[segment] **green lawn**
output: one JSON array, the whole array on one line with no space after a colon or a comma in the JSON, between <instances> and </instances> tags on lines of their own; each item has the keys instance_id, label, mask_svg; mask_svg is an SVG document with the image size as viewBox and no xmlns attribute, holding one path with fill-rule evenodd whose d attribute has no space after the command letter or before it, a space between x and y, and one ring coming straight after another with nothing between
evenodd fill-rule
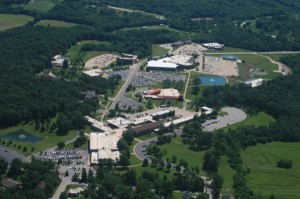
<instances>
[{"instance_id":1,"label":"green lawn","mask_svg":"<svg viewBox=\"0 0 300 199\"><path fill-rule=\"evenodd\" d=\"M159 46L160 45L152 45L152 57L160 57L158 56L166 55L168 52L168 50Z\"/></svg>"},{"instance_id":2,"label":"green lawn","mask_svg":"<svg viewBox=\"0 0 300 199\"><path fill-rule=\"evenodd\" d=\"M264 70L269 73L267 74L269 75L258 76L254 76L257 78L261 77L262 78L270 79L275 78L281 76L281 75L282 74L273 72L273 70L278 70L278 65L271 63L270 60L265 57L264 57L257 55L250 54L248 55L234 55L240 58L245 62L243 65L243 67L260 69L260 70Z\"/></svg>"},{"instance_id":3,"label":"green lawn","mask_svg":"<svg viewBox=\"0 0 300 199\"><path fill-rule=\"evenodd\" d=\"M142 160L138 159L134 154L131 154L130 159L130 165L136 165L141 164Z\"/></svg>"},{"instance_id":4,"label":"green lawn","mask_svg":"<svg viewBox=\"0 0 300 199\"><path fill-rule=\"evenodd\" d=\"M19 26L22 26L26 24L27 22L32 21L33 21L33 17L25 15L18 15L4 14L0 14L0 31L6 30L12 28Z\"/></svg>"},{"instance_id":5,"label":"green lawn","mask_svg":"<svg viewBox=\"0 0 300 199\"><path fill-rule=\"evenodd\" d=\"M269 57L275 61L279 61L280 58L288 55L286 54L264 54L264 55Z\"/></svg>"},{"instance_id":6,"label":"green lawn","mask_svg":"<svg viewBox=\"0 0 300 199\"><path fill-rule=\"evenodd\" d=\"M165 161L168 157L171 160L172 155L177 157L177 162L178 164L180 159L184 159L188 164L188 167L196 167L196 166L201 170L203 163L203 157L205 152L203 151L197 152L189 150L187 145L180 144L172 140L172 142L168 144L165 144L158 147L166 154L162 157Z\"/></svg>"},{"instance_id":7,"label":"green lawn","mask_svg":"<svg viewBox=\"0 0 300 199\"><path fill-rule=\"evenodd\" d=\"M22 6L25 10L29 10L31 11L35 10L43 13L47 12L52 8L58 3L64 1L62 0L36 0L34 1Z\"/></svg>"},{"instance_id":8,"label":"green lawn","mask_svg":"<svg viewBox=\"0 0 300 199\"><path fill-rule=\"evenodd\" d=\"M22 129L36 136L38 136L44 138L42 141L33 143L23 142L11 141L13 142L9 147L12 149L22 153L26 156L46 149L49 148L57 146L58 142L62 141L64 142L73 138L76 136L76 131L71 131L65 136L57 136L54 132L52 133L47 132L49 131L42 132L36 131L34 125L29 123L28 123L26 124L20 124L13 127L11 127L0 129L0 135L4 135L5 134L14 132L20 129ZM25 152L22 151L23 147L27 147L27 151ZM3 140L1 141L6 140L5 141L7 145L8 140L6 139L1 139ZM31 148L34 147L34 151L32 153ZM20 144L21 148L19 149L18 147Z\"/></svg>"},{"instance_id":9,"label":"green lawn","mask_svg":"<svg viewBox=\"0 0 300 199\"><path fill-rule=\"evenodd\" d=\"M260 112L256 115L247 115L247 118L243 121L240 122L223 128L223 130L227 131L229 128L234 129L235 129L241 126L252 125L257 126L255 127L262 126L266 126L276 121L275 120L272 116L271 116L263 112Z\"/></svg>"},{"instance_id":10,"label":"green lawn","mask_svg":"<svg viewBox=\"0 0 300 199\"><path fill-rule=\"evenodd\" d=\"M235 175L235 171L232 169L228 163L228 157L224 156L222 156L221 159L218 172L223 178L224 180L222 192L223 194L227 194L232 195L233 193L233 187L232 189L233 183L233 176Z\"/></svg>"},{"instance_id":11,"label":"green lawn","mask_svg":"<svg viewBox=\"0 0 300 199\"><path fill-rule=\"evenodd\" d=\"M50 26L60 27L69 28L74 26L78 24L61 21L55 20L42 20L38 22L37 25Z\"/></svg>"},{"instance_id":12,"label":"green lawn","mask_svg":"<svg viewBox=\"0 0 300 199\"><path fill-rule=\"evenodd\" d=\"M269 144L260 144L256 146L249 147L244 151L242 153L242 158L244 163L244 167L250 169L250 174L246 176L247 182L250 188L256 192L261 192L264 197L267 198L272 194L274 194L275 198L286 199L296 199L300 198L300 158L299 153L300 147L300 143L290 143L274 142ZM289 159L293 161L293 167L290 169L285 169L276 167L276 162L282 159Z\"/></svg>"}]
</instances>

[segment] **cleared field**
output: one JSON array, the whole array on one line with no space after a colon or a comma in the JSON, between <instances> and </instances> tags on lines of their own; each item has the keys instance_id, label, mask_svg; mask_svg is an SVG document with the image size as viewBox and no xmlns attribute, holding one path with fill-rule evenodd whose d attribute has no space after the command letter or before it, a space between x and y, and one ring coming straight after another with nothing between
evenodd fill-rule
<instances>
[{"instance_id":1,"label":"cleared field","mask_svg":"<svg viewBox=\"0 0 300 199\"><path fill-rule=\"evenodd\" d=\"M22 6L25 10L35 10L43 13L47 12L52 8L58 3L64 1L62 0L34 0L36 1L31 1L31 2L27 4Z\"/></svg>"},{"instance_id":2,"label":"cleared field","mask_svg":"<svg viewBox=\"0 0 300 199\"><path fill-rule=\"evenodd\" d=\"M259 112L258 114L254 115L248 115L247 113L247 118L243 121L229 126L222 129L226 131L230 128L233 129L235 129L241 126L252 125L257 126L255 127L262 126L266 126L276 121L275 120L272 116L271 116L263 112Z\"/></svg>"},{"instance_id":3,"label":"cleared field","mask_svg":"<svg viewBox=\"0 0 300 199\"><path fill-rule=\"evenodd\" d=\"M0 14L0 31L6 30L12 28L19 26L22 26L26 24L27 22L32 21L33 21L33 17L25 15L16 15L4 14Z\"/></svg>"},{"instance_id":4,"label":"cleared field","mask_svg":"<svg viewBox=\"0 0 300 199\"><path fill-rule=\"evenodd\" d=\"M282 74L273 72L274 70L278 70L278 65L271 63L270 60L264 57L256 55L251 54L247 55L233 55L242 59L245 63L243 64L244 66L245 67L249 69L252 68L263 70L267 72L269 74L260 76L259 75L255 75L256 78L263 78L270 79L275 78L281 76L281 75Z\"/></svg>"},{"instance_id":5,"label":"cleared field","mask_svg":"<svg viewBox=\"0 0 300 199\"><path fill-rule=\"evenodd\" d=\"M50 26L60 27L69 28L74 26L78 24L61 21L55 20L42 20L38 22L37 25Z\"/></svg>"},{"instance_id":6,"label":"cleared field","mask_svg":"<svg viewBox=\"0 0 300 199\"><path fill-rule=\"evenodd\" d=\"M131 154L130 159L130 165L136 165L141 164L142 161L139 159L133 154Z\"/></svg>"},{"instance_id":7,"label":"cleared field","mask_svg":"<svg viewBox=\"0 0 300 199\"><path fill-rule=\"evenodd\" d=\"M268 198L272 194L274 194L275 198L286 199L296 199L300 198L300 180L299 182L300 174L300 158L299 153L300 147L300 143L290 143L274 142L269 144L264 145L260 144L256 146L249 147L244 151L242 153L242 158L244 163L244 167L250 169L250 174L246 175L247 182L250 188L256 192L261 192L264 198ZM290 169L285 169L276 167L276 162L282 159L289 159L293 161L293 167Z\"/></svg>"},{"instance_id":8,"label":"cleared field","mask_svg":"<svg viewBox=\"0 0 300 199\"><path fill-rule=\"evenodd\" d=\"M94 45L106 43L108 42L102 42L95 40L84 40L77 43L69 49L68 48L67 56L71 57L70 58L70 60L77 59L77 58L79 55L81 47L85 45L86 44L96 44ZM84 51L83 53L82 60L84 64L87 60L88 60L96 56L103 54L107 53L106 52L98 51Z\"/></svg>"},{"instance_id":9,"label":"cleared field","mask_svg":"<svg viewBox=\"0 0 300 199\"><path fill-rule=\"evenodd\" d=\"M73 138L77 135L75 131L71 131L65 136L57 136L54 132L52 133L47 132L49 131L42 132L36 131L34 125L30 123L26 123L28 124L20 124L16 126L2 129L0 129L0 136L4 135L5 134L14 132L20 129L22 129L36 136L44 138L42 141L36 142L33 144L28 142L24 142L12 141L12 143L9 147L14 150L18 151L26 156L46 149L49 148L56 146L58 142L62 141L64 142ZM5 140L5 141L7 145L8 139L4 139L2 137L2 141ZM26 152L23 151L23 147L24 147L28 148ZM32 147L34 147L34 151L30 151ZM17 146L21 146L20 148Z\"/></svg>"},{"instance_id":10,"label":"cleared field","mask_svg":"<svg viewBox=\"0 0 300 199\"><path fill-rule=\"evenodd\" d=\"M166 55L168 52L168 50L159 46L160 45L152 45L152 57L158 57L156 56Z\"/></svg>"}]
</instances>

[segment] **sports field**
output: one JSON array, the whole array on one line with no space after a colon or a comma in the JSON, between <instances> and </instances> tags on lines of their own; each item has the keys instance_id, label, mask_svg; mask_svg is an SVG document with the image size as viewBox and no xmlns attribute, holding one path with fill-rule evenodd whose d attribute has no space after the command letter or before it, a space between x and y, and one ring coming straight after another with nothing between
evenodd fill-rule
<instances>
[{"instance_id":1,"label":"sports field","mask_svg":"<svg viewBox=\"0 0 300 199\"><path fill-rule=\"evenodd\" d=\"M19 26L22 26L26 24L27 22L32 21L33 21L33 17L25 15L18 15L4 14L0 14L0 31L6 30L12 28Z\"/></svg>"},{"instance_id":2,"label":"sports field","mask_svg":"<svg viewBox=\"0 0 300 199\"><path fill-rule=\"evenodd\" d=\"M249 147L244 151L242 151L242 158L244 163L244 167L250 169L250 173L246 177L248 185L253 191L257 192L261 192L264 198L269 198L271 194L274 194L275 198L284 199L300 199L300 158L299 154L300 148L300 143L290 143L274 142L269 144L260 144L256 146ZM290 159L293 163L293 167L290 169L285 169L276 167L277 161L282 159Z\"/></svg>"},{"instance_id":3,"label":"sports field","mask_svg":"<svg viewBox=\"0 0 300 199\"><path fill-rule=\"evenodd\" d=\"M55 20L42 20L38 22L37 25L50 26L60 27L69 28L74 26L78 24L61 21Z\"/></svg>"}]
</instances>

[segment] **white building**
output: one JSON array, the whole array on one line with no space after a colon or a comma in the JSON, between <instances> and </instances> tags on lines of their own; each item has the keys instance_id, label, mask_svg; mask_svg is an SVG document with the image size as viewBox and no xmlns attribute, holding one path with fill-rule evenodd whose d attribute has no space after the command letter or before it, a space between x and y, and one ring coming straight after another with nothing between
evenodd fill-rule
<instances>
[{"instance_id":1,"label":"white building","mask_svg":"<svg viewBox=\"0 0 300 199\"><path fill-rule=\"evenodd\" d=\"M122 136L124 129L118 129L115 131L110 133L104 132L106 133L98 133L96 132L90 133L90 141L91 159L91 163L93 164L97 164L99 159L111 159L116 160L120 157L120 152L118 151L117 144L119 140Z\"/></svg>"},{"instance_id":2,"label":"white building","mask_svg":"<svg viewBox=\"0 0 300 199\"><path fill-rule=\"evenodd\" d=\"M246 84L252 87L256 87L262 85L262 82L265 81L261 78L257 79L251 80L245 82L245 84Z\"/></svg>"},{"instance_id":3,"label":"white building","mask_svg":"<svg viewBox=\"0 0 300 199\"><path fill-rule=\"evenodd\" d=\"M220 44L215 42L213 43L203 43L202 45L207 48L210 49L214 49L218 50L223 48L224 46L224 44Z\"/></svg>"},{"instance_id":4,"label":"white building","mask_svg":"<svg viewBox=\"0 0 300 199\"><path fill-rule=\"evenodd\" d=\"M63 64L66 59L67 61L67 57L65 57L61 55L55 55L51 60L51 62L52 66L61 67L63 67Z\"/></svg>"},{"instance_id":5,"label":"white building","mask_svg":"<svg viewBox=\"0 0 300 199\"><path fill-rule=\"evenodd\" d=\"M132 123L130 120L125 119L121 117L118 117L113 119L107 120L107 123L111 126L115 128L125 128Z\"/></svg>"},{"instance_id":6,"label":"white building","mask_svg":"<svg viewBox=\"0 0 300 199\"><path fill-rule=\"evenodd\" d=\"M83 73L89 76L94 77L99 76L103 76L104 72L100 69L90 69L92 70L83 71Z\"/></svg>"},{"instance_id":7,"label":"white building","mask_svg":"<svg viewBox=\"0 0 300 199\"><path fill-rule=\"evenodd\" d=\"M191 66L194 64L194 60L192 56L182 55L175 55L171 57L167 57L157 60L152 60L148 62L147 66L147 70L176 70L178 66Z\"/></svg>"}]
</instances>

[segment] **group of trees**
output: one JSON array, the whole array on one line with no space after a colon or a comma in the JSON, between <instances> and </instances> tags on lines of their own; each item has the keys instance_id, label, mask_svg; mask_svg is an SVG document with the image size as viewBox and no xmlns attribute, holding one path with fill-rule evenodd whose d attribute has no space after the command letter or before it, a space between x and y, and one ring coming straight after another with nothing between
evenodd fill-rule
<instances>
[{"instance_id":1,"label":"group of trees","mask_svg":"<svg viewBox=\"0 0 300 199\"><path fill-rule=\"evenodd\" d=\"M34 159L32 159L31 163L25 163L18 159L13 159L7 173L7 177L20 180L22 185L19 187L3 189L0 189L1 196L5 196L4 198L16 199L27 198L39 199L43 198L47 198L51 197L55 189L61 181L58 176L58 172L55 167L54 163L50 161L41 161ZM38 188L41 183L46 185L45 188Z\"/></svg>"}]
</instances>

